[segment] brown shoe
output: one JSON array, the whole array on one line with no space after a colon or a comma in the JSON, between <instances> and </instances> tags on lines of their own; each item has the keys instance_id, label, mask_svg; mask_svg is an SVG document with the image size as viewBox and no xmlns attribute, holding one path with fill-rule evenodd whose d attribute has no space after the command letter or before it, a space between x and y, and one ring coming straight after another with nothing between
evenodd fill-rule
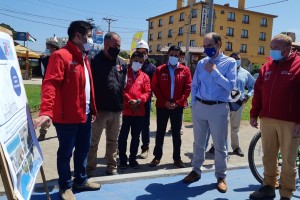
<instances>
[{"instance_id":1,"label":"brown shoe","mask_svg":"<svg viewBox=\"0 0 300 200\"><path fill-rule=\"evenodd\" d=\"M61 189L60 188L59 193L61 197L61 199L66 200L76 200L76 198L73 193L71 189Z\"/></svg>"},{"instance_id":2,"label":"brown shoe","mask_svg":"<svg viewBox=\"0 0 300 200\"><path fill-rule=\"evenodd\" d=\"M223 178L219 178L217 181L217 190L222 193L226 193L227 191L227 184L225 179Z\"/></svg>"},{"instance_id":3,"label":"brown shoe","mask_svg":"<svg viewBox=\"0 0 300 200\"><path fill-rule=\"evenodd\" d=\"M102 186L98 183L93 182L89 180L87 180L87 182L81 185L75 184L74 182L73 187L73 189L79 191L90 191L99 190L101 187Z\"/></svg>"},{"instance_id":4,"label":"brown shoe","mask_svg":"<svg viewBox=\"0 0 300 200\"><path fill-rule=\"evenodd\" d=\"M175 162L174 160L174 165L175 165L179 168L185 168L186 167L184 163L183 164L182 160L176 160Z\"/></svg>"},{"instance_id":5,"label":"brown shoe","mask_svg":"<svg viewBox=\"0 0 300 200\"><path fill-rule=\"evenodd\" d=\"M201 176L194 171L191 171L190 174L187 175L183 180L184 183L192 183L197 181L200 180Z\"/></svg>"},{"instance_id":6,"label":"brown shoe","mask_svg":"<svg viewBox=\"0 0 300 200\"><path fill-rule=\"evenodd\" d=\"M160 160L154 159L153 159L149 165L150 167L154 167L158 165L160 162Z\"/></svg>"}]
</instances>

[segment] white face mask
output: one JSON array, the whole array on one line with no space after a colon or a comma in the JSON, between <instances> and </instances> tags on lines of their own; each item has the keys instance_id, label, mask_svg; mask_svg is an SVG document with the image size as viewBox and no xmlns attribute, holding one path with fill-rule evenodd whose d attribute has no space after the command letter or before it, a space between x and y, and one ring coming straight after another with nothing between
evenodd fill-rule
<instances>
[{"instance_id":1,"label":"white face mask","mask_svg":"<svg viewBox=\"0 0 300 200\"><path fill-rule=\"evenodd\" d=\"M169 56L169 64L172 66L174 66L178 64L179 58L173 56Z\"/></svg>"},{"instance_id":2,"label":"white face mask","mask_svg":"<svg viewBox=\"0 0 300 200\"><path fill-rule=\"evenodd\" d=\"M91 50L93 47L93 39L91 38L87 38L87 42L83 44L84 50L87 51Z\"/></svg>"},{"instance_id":3,"label":"white face mask","mask_svg":"<svg viewBox=\"0 0 300 200\"><path fill-rule=\"evenodd\" d=\"M131 66L133 70L133 71L137 72L138 71L142 68L142 63L136 62L132 62L132 66Z\"/></svg>"},{"instance_id":4,"label":"white face mask","mask_svg":"<svg viewBox=\"0 0 300 200\"><path fill-rule=\"evenodd\" d=\"M145 62L148 58L148 55L146 53L144 56L144 60Z\"/></svg>"}]
</instances>

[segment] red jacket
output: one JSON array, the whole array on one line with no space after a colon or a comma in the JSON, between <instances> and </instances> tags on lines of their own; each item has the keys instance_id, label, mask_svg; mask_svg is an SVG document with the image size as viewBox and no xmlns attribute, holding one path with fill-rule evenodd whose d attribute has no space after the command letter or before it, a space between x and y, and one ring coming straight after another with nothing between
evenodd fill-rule
<instances>
[{"instance_id":1,"label":"red jacket","mask_svg":"<svg viewBox=\"0 0 300 200\"><path fill-rule=\"evenodd\" d=\"M300 123L300 58L295 52L280 64L279 64L271 60L262 66L258 77L255 84L253 100L252 101L252 107L250 113L251 118L264 117L293 122Z\"/></svg>"},{"instance_id":2,"label":"red jacket","mask_svg":"<svg viewBox=\"0 0 300 200\"><path fill-rule=\"evenodd\" d=\"M126 116L144 116L145 114L145 110L144 105L150 98L151 93L150 80L148 75L140 70L136 73L136 77L134 80L134 76L133 71L131 67L128 68L127 77L127 82L126 86L124 90L124 106L123 115ZM140 110L136 113L132 110L129 104L130 99L131 100L138 100L136 99L141 99L140 106Z\"/></svg>"},{"instance_id":3,"label":"red jacket","mask_svg":"<svg viewBox=\"0 0 300 200\"><path fill-rule=\"evenodd\" d=\"M191 90L191 84L192 80L191 75L189 68L181 64L176 68L175 73L175 83L173 99L171 99L171 79L169 70L167 65L163 64L157 68L153 76L152 81L152 89L157 99L156 102L156 106L162 108L166 108L165 104L166 104L167 101L174 103L175 103L180 107L185 107L186 105L186 101L190 94Z\"/></svg>"},{"instance_id":4,"label":"red jacket","mask_svg":"<svg viewBox=\"0 0 300 200\"><path fill-rule=\"evenodd\" d=\"M42 86L42 97L39 115L46 115L52 118L53 122L62 123L86 123L86 114L85 77L83 58L82 53L75 44L70 41L68 41L66 46L52 54L50 58L44 80ZM93 81L91 73L89 61L87 55L84 58L90 79L91 93L90 98L91 114L96 115L96 107L95 103Z\"/></svg>"}]
</instances>

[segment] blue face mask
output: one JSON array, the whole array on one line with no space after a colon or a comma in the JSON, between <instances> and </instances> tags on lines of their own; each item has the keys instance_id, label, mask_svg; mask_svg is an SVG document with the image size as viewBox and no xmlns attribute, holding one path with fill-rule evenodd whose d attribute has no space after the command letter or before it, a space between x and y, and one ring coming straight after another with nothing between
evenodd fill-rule
<instances>
[{"instance_id":1,"label":"blue face mask","mask_svg":"<svg viewBox=\"0 0 300 200\"><path fill-rule=\"evenodd\" d=\"M49 56L50 56L51 52L50 53L50 49L46 49L45 52L46 55Z\"/></svg>"},{"instance_id":2,"label":"blue face mask","mask_svg":"<svg viewBox=\"0 0 300 200\"><path fill-rule=\"evenodd\" d=\"M208 57L212 57L216 54L216 50L213 46L212 48L205 48L204 51Z\"/></svg>"},{"instance_id":3,"label":"blue face mask","mask_svg":"<svg viewBox=\"0 0 300 200\"><path fill-rule=\"evenodd\" d=\"M241 60L236 60L237 68L239 68L241 64Z\"/></svg>"},{"instance_id":4,"label":"blue face mask","mask_svg":"<svg viewBox=\"0 0 300 200\"><path fill-rule=\"evenodd\" d=\"M270 50L270 56L273 60L278 61L282 60L283 56L281 55L281 51L279 50Z\"/></svg>"}]
</instances>

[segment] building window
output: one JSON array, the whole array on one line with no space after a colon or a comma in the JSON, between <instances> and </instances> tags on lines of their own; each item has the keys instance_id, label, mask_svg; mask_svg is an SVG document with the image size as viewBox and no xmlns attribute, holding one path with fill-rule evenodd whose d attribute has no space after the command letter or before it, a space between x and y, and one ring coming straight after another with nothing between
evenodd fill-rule
<instances>
[{"instance_id":1,"label":"building window","mask_svg":"<svg viewBox=\"0 0 300 200\"><path fill-rule=\"evenodd\" d=\"M153 41L153 34L149 34L149 41Z\"/></svg>"},{"instance_id":2,"label":"building window","mask_svg":"<svg viewBox=\"0 0 300 200\"><path fill-rule=\"evenodd\" d=\"M249 15L243 15L243 18L242 23L249 24Z\"/></svg>"},{"instance_id":3,"label":"building window","mask_svg":"<svg viewBox=\"0 0 300 200\"><path fill-rule=\"evenodd\" d=\"M230 42L226 42L225 51L232 51L232 43Z\"/></svg>"},{"instance_id":4,"label":"building window","mask_svg":"<svg viewBox=\"0 0 300 200\"><path fill-rule=\"evenodd\" d=\"M182 41L178 42L178 46L181 47L182 46L182 42L180 42Z\"/></svg>"},{"instance_id":5,"label":"building window","mask_svg":"<svg viewBox=\"0 0 300 200\"><path fill-rule=\"evenodd\" d=\"M158 44L157 47L157 48L158 53L161 49L161 44Z\"/></svg>"},{"instance_id":6,"label":"building window","mask_svg":"<svg viewBox=\"0 0 300 200\"><path fill-rule=\"evenodd\" d=\"M181 36L183 35L184 31L183 27L180 27L179 30L178 35Z\"/></svg>"},{"instance_id":7,"label":"building window","mask_svg":"<svg viewBox=\"0 0 300 200\"><path fill-rule=\"evenodd\" d=\"M264 46L259 46L258 49L258 54L263 55L265 54L264 50Z\"/></svg>"},{"instance_id":8,"label":"building window","mask_svg":"<svg viewBox=\"0 0 300 200\"><path fill-rule=\"evenodd\" d=\"M242 38L248 38L248 30L244 29L242 29L241 39Z\"/></svg>"},{"instance_id":9,"label":"building window","mask_svg":"<svg viewBox=\"0 0 300 200\"><path fill-rule=\"evenodd\" d=\"M163 23L163 20L161 19L159 19L158 27L161 27Z\"/></svg>"},{"instance_id":10,"label":"building window","mask_svg":"<svg viewBox=\"0 0 300 200\"><path fill-rule=\"evenodd\" d=\"M264 32L260 32L259 36L259 40L264 41L266 40L266 33Z\"/></svg>"},{"instance_id":11,"label":"building window","mask_svg":"<svg viewBox=\"0 0 300 200\"><path fill-rule=\"evenodd\" d=\"M150 23L150 27L148 28L153 29L154 27L154 21L151 21Z\"/></svg>"},{"instance_id":12,"label":"building window","mask_svg":"<svg viewBox=\"0 0 300 200\"><path fill-rule=\"evenodd\" d=\"M170 16L169 19L169 24L173 24L174 20L174 16Z\"/></svg>"},{"instance_id":13,"label":"building window","mask_svg":"<svg viewBox=\"0 0 300 200\"><path fill-rule=\"evenodd\" d=\"M168 47L172 46L172 43L168 43Z\"/></svg>"},{"instance_id":14,"label":"building window","mask_svg":"<svg viewBox=\"0 0 300 200\"><path fill-rule=\"evenodd\" d=\"M226 20L231 21L235 21L235 13L233 12L229 12L228 15L228 19Z\"/></svg>"},{"instance_id":15,"label":"building window","mask_svg":"<svg viewBox=\"0 0 300 200\"><path fill-rule=\"evenodd\" d=\"M195 34L196 32L196 24L192 24L194 25L191 25L191 29L190 32L191 34Z\"/></svg>"},{"instance_id":16,"label":"building window","mask_svg":"<svg viewBox=\"0 0 300 200\"><path fill-rule=\"evenodd\" d=\"M223 26L220 26L220 30L223 30Z\"/></svg>"},{"instance_id":17,"label":"building window","mask_svg":"<svg viewBox=\"0 0 300 200\"><path fill-rule=\"evenodd\" d=\"M195 41L196 40L190 40L190 45L188 46L195 47L196 46Z\"/></svg>"},{"instance_id":18,"label":"building window","mask_svg":"<svg viewBox=\"0 0 300 200\"><path fill-rule=\"evenodd\" d=\"M156 39L162 39L162 32L158 32L158 38Z\"/></svg>"},{"instance_id":19,"label":"building window","mask_svg":"<svg viewBox=\"0 0 300 200\"><path fill-rule=\"evenodd\" d=\"M173 31L174 30L170 29L168 31L168 38L172 38L172 35Z\"/></svg>"},{"instance_id":20,"label":"building window","mask_svg":"<svg viewBox=\"0 0 300 200\"><path fill-rule=\"evenodd\" d=\"M240 52L243 53L247 53L247 45L245 44L241 44L240 48Z\"/></svg>"},{"instance_id":21,"label":"building window","mask_svg":"<svg viewBox=\"0 0 300 200\"><path fill-rule=\"evenodd\" d=\"M261 21L261 26L267 27L267 19L266 18L262 18Z\"/></svg>"},{"instance_id":22,"label":"building window","mask_svg":"<svg viewBox=\"0 0 300 200\"><path fill-rule=\"evenodd\" d=\"M234 28L230 27L227 27L227 30L226 35L229 36L234 36Z\"/></svg>"},{"instance_id":23,"label":"building window","mask_svg":"<svg viewBox=\"0 0 300 200\"><path fill-rule=\"evenodd\" d=\"M152 46L151 44L149 47L149 53L151 53L153 51Z\"/></svg>"},{"instance_id":24,"label":"building window","mask_svg":"<svg viewBox=\"0 0 300 200\"><path fill-rule=\"evenodd\" d=\"M180 13L180 16L179 21L184 21L184 12Z\"/></svg>"},{"instance_id":25,"label":"building window","mask_svg":"<svg viewBox=\"0 0 300 200\"><path fill-rule=\"evenodd\" d=\"M192 18L197 18L197 9L193 9L192 12Z\"/></svg>"}]
</instances>

